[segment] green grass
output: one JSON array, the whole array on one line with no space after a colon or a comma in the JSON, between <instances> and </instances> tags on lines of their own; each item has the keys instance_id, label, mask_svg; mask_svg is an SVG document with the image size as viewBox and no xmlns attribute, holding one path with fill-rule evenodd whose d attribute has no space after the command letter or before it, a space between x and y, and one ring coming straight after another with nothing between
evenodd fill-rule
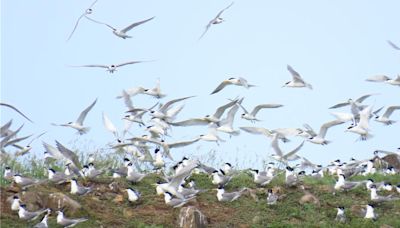
<instances>
[{"instance_id":1,"label":"green grass","mask_svg":"<svg viewBox=\"0 0 400 228\"><path fill-rule=\"evenodd\" d=\"M211 178L205 174L193 174L190 179L195 180L197 188L207 190L197 196L196 200L190 203L200 209L208 217L210 227L378 227L385 224L395 227L400 227L400 201L382 203L376 205L376 211L379 216L378 221L370 221L359 217L350 211L353 205L364 205L369 203L369 193L362 187L346 192L337 192L333 194L332 188L337 178L329 176L319 180L307 177L303 178L303 186L320 200L320 206L309 203L303 204L299 203L299 199L304 195L303 191L297 188L284 188L284 174L278 175L272 182L263 188L257 186L247 171L237 173L226 187L226 192L235 191L245 187L255 191L258 201L248 194L233 202L217 202L215 187L211 182ZM176 227L179 210L165 206L163 196L156 196L155 188L152 184L161 179L157 173L151 173L139 183L135 184L128 183L124 179L114 180L109 177L104 176L94 182L81 180L80 182L87 186L93 184L100 189L86 196L69 195L69 186L62 187L51 185L32 187L27 190L41 192L45 195L59 190L81 204L82 208L74 212L66 210L66 215L73 218L86 217L90 219L75 227ZM1 178L1 227L27 227L38 223L40 219L33 222L25 222L18 219L17 214L7 209L11 205L4 199L14 194L7 191L11 183ZM11 159L6 163L17 171L36 178L45 178L44 173L45 168L40 160L26 160L24 164ZM131 187L140 191L142 195L140 202L133 204L128 202L126 193L122 191L113 192L107 187L113 181L117 182L120 189ZM266 205L266 189L273 187L279 188L284 197L275 205ZM376 174L368 176L359 176L351 178L351 180L364 180L371 178L377 181L389 181L394 184L400 183L400 175L386 176ZM334 221L337 206L344 206L349 220L346 224L339 224ZM115 160L121 159L122 155L101 161L104 166L115 165ZM57 227L54 216L49 219L49 227ZM63 170L62 165L54 163L57 170ZM123 196L122 202L114 201L118 196ZM2 173L5 166L0 166Z\"/></svg>"}]
</instances>

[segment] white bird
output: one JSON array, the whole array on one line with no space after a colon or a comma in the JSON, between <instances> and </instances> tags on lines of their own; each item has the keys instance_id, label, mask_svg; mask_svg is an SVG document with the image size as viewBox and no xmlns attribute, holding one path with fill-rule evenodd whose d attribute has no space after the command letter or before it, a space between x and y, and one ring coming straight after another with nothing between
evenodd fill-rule
<instances>
[{"instance_id":1,"label":"white bird","mask_svg":"<svg viewBox=\"0 0 400 228\"><path fill-rule=\"evenodd\" d=\"M400 106L388 106L386 110L382 116L377 115L377 112L374 112L375 116L375 121L380 122L387 125L390 125L396 122L395 120L390 120L390 116L395 110L399 110L400 108Z\"/></svg>"},{"instance_id":2,"label":"white bird","mask_svg":"<svg viewBox=\"0 0 400 228\"><path fill-rule=\"evenodd\" d=\"M49 215L50 215L50 211L49 209L47 214L45 214L45 215L41 221L41 222L37 224L32 228L48 228L48 223L47 223Z\"/></svg>"},{"instance_id":3,"label":"white bird","mask_svg":"<svg viewBox=\"0 0 400 228\"><path fill-rule=\"evenodd\" d=\"M106 129L109 131L113 134L115 138L118 138L118 131L116 127L115 126L104 112L103 113L103 123Z\"/></svg>"},{"instance_id":4,"label":"white bird","mask_svg":"<svg viewBox=\"0 0 400 228\"><path fill-rule=\"evenodd\" d=\"M190 201L191 200L195 198L197 196L192 196L188 198L174 198L172 194L169 192L164 192L164 198L165 202L168 206L172 206L174 208L180 207L184 205Z\"/></svg>"},{"instance_id":5,"label":"white bird","mask_svg":"<svg viewBox=\"0 0 400 228\"><path fill-rule=\"evenodd\" d=\"M225 186L233 177L234 176L225 175L225 172L222 170L214 170L211 175L212 179L212 184L220 186Z\"/></svg>"},{"instance_id":6,"label":"white bird","mask_svg":"<svg viewBox=\"0 0 400 228\"><path fill-rule=\"evenodd\" d=\"M89 15L93 13L93 11L92 7L96 4L98 0L95 0L85 11L83 14L81 14L77 20L72 31L68 37L67 41L69 41L70 40L78 25L80 21L83 17L86 17L87 19L87 15Z\"/></svg>"},{"instance_id":7,"label":"white bird","mask_svg":"<svg viewBox=\"0 0 400 228\"><path fill-rule=\"evenodd\" d=\"M207 134L203 134L199 136L201 140L205 141L216 142L218 146L219 144L219 142L225 142L225 140L224 140L218 136L218 133L215 127L216 126L212 126L208 127L208 132Z\"/></svg>"},{"instance_id":8,"label":"white bird","mask_svg":"<svg viewBox=\"0 0 400 228\"><path fill-rule=\"evenodd\" d=\"M262 109L269 108L278 108L284 106L280 104L262 104L255 106L251 112L249 112L240 104L242 103L238 103L241 108L242 108L245 113L241 114L241 118L252 121L258 121L260 120L256 118L256 114Z\"/></svg>"},{"instance_id":9,"label":"white bird","mask_svg":"<svg viewBox=\"0 0 400 228\"><path fill-rule=\"evenodd\" d=\"M119 30L108 24L95 20L91 18L87 17L89 19L96 23L105 25L111 29L112 29L114 35L118 36L119 37L124 39L129 38L133 38L125 33L127 33L129 31L133 28L145 23L155 18L153 17L137 22L135 22L124 28L120 30Z\"/></svg>"},{"instance_id":10,"label":"white bird","mask_svg":"<svg viewBox=\"0 0 400 228\"><path fill-rule=\"evenodd\" d=\"M149 95L154 97L158 99L164 98L167 95L161 92L160 84L160 80L159 78L156 82L156 86L154 88L150 89L144 89L143 94Z\"/></svg>"},{"instance_id":11,"label":"white bird","mask_svg":"<svg viewBox=\"0 0 400 228\"><path fill-rule=\"evenodd\" d=\"M366 140L372 137L372 134L369 133L369 118L371 114L372 108L372 106L368 106L367 108L363 109L360 113L360 121L356 124L358 125L353 125L349 126L346 130L348 132L352 132L360 135L360 139L362 140Z\"/></svg>"},{"instance_id":12,"label":"white bird","mask_svg":"<svg viewBox=\"0 0 400 228\"><path fill-rule=\"evenodd\" d=\"M239 108L239 106L238 105L234 105L228 112L226 118L221 120L219 123L219 126L215 129L218 131L220 131L228 134L232 136L232 135L236 136L240 134L240 131L238 130L233 129L233 123L235 115L237 112Z\"/></svg>"},{"instance_id":13,"label":"white bird","mask_svg":"<svg viewBox=\"0 0 400 228\"><path fill-rule=\"evenodd\" d=\"M156 117L162 119L168 120L171 116L167 114L167 111L171 108L170 106L177 102L179 102L193 97L195 96L189 96L181 98L171 100L166 103L162 105L161 106L158 110L151 110L150 113L151 116Z\"/></svg>"},{"instance_id":14,"label":"white bird","mask_svg":"<svg viewBox=\"0 0 400 228\"><path fill-rule=\"evenodd\" d=\"M129 61L127 62L126 62L118 64L105 65L103 64L90 64L86 65L70 66L73 67L91 67L106 68L109 73L113 73L118 70L116 69L118 68L127 65L141 63L146 61Z\"/></svg>"},{"instance_id":15,"label":"white bird","mask_svg":"<svg viewBox=\"0 0 400 228\"><path fill-rule=\"evenodd\" d=\"M400 47L399 47L395 44L389 40L387 40L387 41L390 46L396 50L400 50Z\"/></svg>"},{"instance_id":16,"label":"white bird","mask_svg":"<svg viewBox=\"0 0 400 228\"><path fill-rule=\"evenodd\" d=\"M70 192L71 194L82 195L89 193L92 189L91 187L80 186L75 178L73 178L69 181L71 182Z\"/></svg>"},{"instance_id":17,"label":"white bird","mask_svg":"<svg viewBox=\"0 0 400 228\"><path fill-rule=\"evenodd\" d=\"M339 174L338 179L335 184L334 187L335 190L346 190L344 191L350 190L359 186L363 184L365 182L349 182L345 180L345 176L343 174Z\"/></svg>"},{"instance_id":18,"label":"white bird","mask_svg":"<svg viewBox=\"0 0 400 228\"><path fill-rule=\"evenodd\" d=\"M287 165L288 161L292 161L302 158L299 156L295 154L301 149L304 144L304 140L301 144L291 151L285 154L284 154L279 146L278 139L278 134L274 132L273 137L271 142L271 146L275 153L276 154L272 154L271 157Z\"/></svg>"},{"instance_id":19,"label":"white bird","mask_svg":"<svg viewBox=\"0 0 400 228\"><path fill-rule=\"evenodd\" d=\"M290 128L284 129L279 129L271 130L261 127L238 127L242 130L251 134L259 135L263 135L267 137L268 138L273 138L273 133L277 134L278 139L280 139L284 142L286 142L291 141L285 137L289 135L293 136L299 134L299 130L297 129L288 129Z\"/></svg>"},{"instance_id":20,"label":"white bird","mask_svg":"<svg viewBox=\"0 0 400 228\"><path fill-rule=\"evenodd\" d=\"M128 194L128 199L130 202L134 202L138 201L141 195L140 192L139 192L136 190L131 188L127 188L126 190Z\"/></svg>"},{"instance_id":21,"label":"white bird","mask_svg":"<svg viewBox=\"0 0 400 228\"><path fill-rule=\"evenodd\" d=\"M20 206L19 204L19 209L18 214L19 218L23 220L27 220L31 221L36 219L37 218L42 214L48 211L48 209L41 210L32 212L27 210L25 204L21 204Z\"/></svg>"},{"instance_id":22,"label":"white bird","mask_svg":"<svg viewBox=\"0 0 400 228\"><path fill-rule=\"evenodd\" d=\"M297 72L289 65L287 65L287 70L291 73L292 77L292 81L287 82L282 86L284 87L288 87L297 88L306 87L312 90L312 85L305 82L298 72Z\"/></svg>"},{"instance_id":23,"label":"white bird","mask_svg":"<svg viewBox=\"0 0 400 228\"><path fill-rule=\"evenodd\" d=\"M52 124L56 126L61 126L70 127L77 130L80 135L87 133L90 129L90 127L85 127L84 128L83 123L88 113L93 107L96 103L97 101L97 97L94 102L89 106L81 112L78 118L75 122L69 122L66 124Z\"/></svg>"},{"instance_id":24,"label":"white bird","mask_svg":"<svg viewBox=\"0 0 400 228\"><path fill-rule=\"evenodd\" d=\"M393 195L383 196L377 194L377 187L374 185L373 184L370 188L370 197L371 201L378 203L389 201L391 201L400 200L400 198L398 197L394 197Z\"/></svg>"},{"instance_id":25,"label":"white bird","mask_svg":"<svg viewBox=\"0 0 400 228\"><path fill-rule=\"evenodd\" d=\"M272 205L276 204L277 200L278 202L279 196L275 193L274 193L272 189L268 189L267 192L267 203L268 205Z\"/></svg>"},{"instance_id":26,"label":"white bird","mask_svg":"<svg viewBox=\"0 0 400 228\"><path fill-rule=\"evenodd\" d=\"M268 184L272 181L273 177L272 175L272 177L266 172L260 172L259 170L255 169L251 169L250 171L253 175L254 179L253 179L256 184L260 186L264 186Z\"/></svg>"},{"instance_id":27,"label":"white bird","mask_svg":"<svg viewBox=\"0 0 400 228\"><path fill-rule=\"evenodd\" d=\"M81 222L87 221L88 220L87 218L83 218L73 219L67 218L65 217L63 212L61 211L57 211L58 215L57 216L57 224L58 224L64 227L72 227Z\"/></svg>"},{"instance_id":28,"label":"white bird","mask_svg":"<svg viewBox=\"0 0 400 228\"><path fill-rule=\"evenodd\" d=\"M344 207L339 206L341 207L337 207L337 214L335 220L336 221L343 223L346 222L346 216L344 211Z\"/></svg>"},{"instance_id":29,"label":"white bird","mask_svg":"<svg viewBox=\"0 0 400 228\"><path fill-rule=\"evenodd\" d=\"M374 209L373 205L369 204L367 206L366 204L366 209L364 218L367 219L371 219L375 220L377 219L377 215L374 213Z\"/></svg>"},{"instance_id":30,"label":"white bird","mask_svg":"<svg viewBox=\"0 0 400 228\"><path fill-rule=\"evenodd\" d=\"M335 126L341 124L345 123L344 122L340 120L334 120L325 123L322 125L318 134L314 136L314 135L307 139L308 141L313 143L315 144L326 145L330 143L330 141L326 140L325 137L327 132L330 127Z\"/></svg>"},{"instance_id":31,"label":"white bird","mask_svg":"<svg viewBox=\"0 0 400 228\"><path fill-rule=\"evenodd\" d=\"M400 86L400 75L397 75L397 77L393 79L385 75L377 75L370 77L366 79L366 81L373 82L384 82L388 84L396 86Z\"/></svg>"},{"instance_id":32,"label":"white bird","mask_svg":"<svg viewBox=\"0 0 400 228\"><path fill-rule=\"evenodd\" d=\"M221 186L219 186L217 190L217 197L218 201L225 202L232 202L238 199L247 189L248 188L244 188L239 191L233 192L228 192L230 193L225 192L225 189Z\"/></svg>"},{"instance_id":33,"label":"white bird","mask_svg":"<svg viewBox=\"0 0 400 228\"><path fill-rule=\"evenodd\" d=\"M199 40L203 37L211 26L212 25L219 24L223 22L224 20L221 16L224 11L231 7L234 3L233 1L232 3L223 9L210 21L209 22L206 26L205 30L199 38Z\"/></svg>"},{"instance_id":34,"label":"white bird","mask_svg":"<svg viewBox=\"0 0 400 228\"><path fill-rule=\"evenodd\" d=\"M236 78L230 77L232 78L226 79L228 80L223 80L217 87L217 88L212 91L210 95L217 93L227 86L229 85L233 85L240 86L247 88L254 87L255 85L248 84L247 80L246 79L242 77Z\"/></svg>"},{"instance_id":35,"label":"white bird","mask_svg":"<svg viewBox=\"0 0 400 228\"><path fill-rule=\"evenodd\" d=\"M11 205L11 210L14 211L18 211L20 206L21 202L20 198L16 195L14 195L13 198Z\"/></svg>"}]
</instances>

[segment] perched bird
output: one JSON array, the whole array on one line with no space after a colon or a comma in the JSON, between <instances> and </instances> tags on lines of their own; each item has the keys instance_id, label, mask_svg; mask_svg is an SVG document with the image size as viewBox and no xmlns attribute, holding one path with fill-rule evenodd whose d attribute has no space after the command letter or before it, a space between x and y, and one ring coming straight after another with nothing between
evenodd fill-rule
<instances>
[{"instance_id":1,"label":"perched bird","mask_svg":"<svg viewBox=\"0 0 400 228\"><path fill-rule=\"evenodd\" d=\"M72 67L89 67L106 68L109 73L113 73L118 70L116 69L118 68L127 65L135 64L145 62L143 61L130 61L126 62L118 64L105 65L103 64L89 64L85 65L71 66Z\"/></svg>"},{"instance_id":2,"label":"perched bird","mask_svg":"<svg viewBox=\"0 0 400 228\"><path fill-rule=\"evenodd\" d=\"M140 192L132 188L126 188L128 189L124 189L127 191L128 195L128 199L130 202L134 202L138 201L141 195Z\"/></svg>"},{"instance_id":3,"label":"perched bird","mask_svg":"<svg viewBox=\"0 0 400 228\"><path fill-rule=\"evenodd\" d=\"M293 168L289 166L287 166L285 172L285 182L286 186L291 187L293 187L297 185L300 181L299 176L295 173Z\"/></svg>"},{"instance_id":4,"label":"perched bird","mask_svg":"<svg viewBox=\"0 0 400 228\"><path fill-rule=\"evenodd\" d=\"M234 176L229 176L225 175L224 171L220 170L215 170L211 175L212 179L212 183L215 185L221 186L225 186L232 178Z\"/></svg>"},{"instance_id":5,"label":"perched bird","mask_svg":"<svg viewBox=\"0 0 400 228\"><path fill-rule=\"evenodd\" d=\"M396 75L398 76L394 78L391 78L385 75L374 75L376 76L372 76L366 79L366 81L373 82L382 82L395 86L400 86L400 75Z\"/></svg>"},{"instance_id":6,"label":"perched bird","mask_svg":"<svg viewBox=\"0 0 400 228\"><path fill-rule=\"evenodd\" d=\"M67 41L69 41L70 40L78 25L80 21L83 17L86 17L87 19L87 15L89 15L93 13L93 11L92 7L96 4L98 0L95 0L85 11L83 14L81 14L77 20L72 31L68 37Z\"/></svg>"},{"instance_id":7,"label":"perched bird","mask_svg":"<svg viewBox=\"0 0 400 228\"><path fill-rule=\"evenodd\" d=\"M19 218L23 220L27 220L31 221L36 219L37 218L42 214L46 212L47 212L48 209L40 210L33 212L28 211L25 204L21 204L19 207L19 211L18 212Z\"/></svg>"},{"instance_id":8,"label":"perched bird","mask_svg":"<svg viewBox=\"0 0 400 228\"><path fill-rule=\"evenodd\" d=\"M90 192L91 192L92 188L90 187L81 186L78 184L77 179L73 178L69 181L71 182L71 186L70 193L73 194L80 195L84 195Z\"/></svg>"},{"instance_id":9,"label":"perched bird","mask_svg":"<svg viewBox=\"0 0 400 228\"><path fill-rule=\"evenodd\" d=\"M335 220L336 221L341 223L345 223L347 219L346 218L345 211L344 207L340 206L338 207L337 208L337 214Z\"/></svg>"},{"instance_id":10,"label":"perched bird","mask_svg":"<svg viewBox=\"0 0 400 228\"><path fill-rule=\"evenodd\" d=\"M394 197L393 195L383 196L377 194L377 187L374 185L372 185L370 189L370 195L371 201L378 203L389 201L399 200L400 198L398 197Z\"/></svg>"},{"instance_id":11,"label":"perched bird","mask_svg":"<svg viewBox=\"0 0 400 228\"><path fill-rule=\"evenodd\" d=\"M190 201L191 200L195 198L197 196L193 196L189 198L177 198L173 197L174 195L169 192L164 192L164 198L165 202L168 206L172 206L174 208L180 207L184 205Z\"/></svg>"},{"instance_id":12,"label":"perched bird","mask_svg":"<svg viewBox=\"0 0 400 228\"><path fill-rule=\"evenodd\" d=\"M225 190L223 186L219 186L217 190L217 197L218 201L226 202L230 202L234 201L240 197L247 189L248 188L244 188L239 191L233 192L228 192L230 193L225 192Z\"/></svg>"},{"instance_id":13,"label":"perched bird","mask_svg":"<svg viewBox=\"0 0 400 228\"><path fill-rule=\"evenodd\" d=\"M292 77L292 81L287 82L281 87L288 87L297 88L306 87L312 90L312 88L311 84L306 83L303 79L298 72L297 72L289 65L287 65L287 70L291 73Z\"/></svg>"},{"instance_id":14,"label":"perched bird","mask_svg":"<svg viewBox=\"0 0 400 228\"><path fill-rule=\"evenodd\" d=\"M231 7L234 3L233 1L232 3L223 9L210 21L209 22L206 26L205 30L199 38L199 40L203 37L211 26L212 25L219 24L223 22L224 20L221 16L224 11Z\"/></svg>"},{"instance_id":15,"label":"perched bird","mask_svg":"<svg viewBox=\"0 0 400 228\"><path fill-rule=\"evenodd\" d=\"M95 20L91 18L87 18L99 24L102 24L110 28L113 32L113 34L123 39L129 38L133 38L125 33L127 33L129 31L133 28L145 23L155 18L153 17L146 19L141 21L135 22L124 28L120 30L119 30L108 24Z\"/></svg>"},{"instance_id":16,"label":"perched bird","mask_svg":"<svg viewBox=\"0 0 400 228\"><path fill-rule=\"evenodd\" d=\"M48 179L52 182L59 184L67 182L68 180L74 176L75 175L69 174L71 175L66 175L66 174L62 172L58 172L51 168L49 168L48 171Z\"/></svg>"},{"instance_id":17,"label":"perched bird","mask_svg":"<svg viewBox=\"0 0 400 228\"><path fill-rule=\"evenodd\" d=\"M127 167L127 174L126 179L131 182L133 183L137 183L141 181L142 179L148 175L149 174L145 174L137 172L134 170L133 165L132 163L129 163Z\"/></svg>"},{"instance_id":18,"label":"perched bird","mask_svg":"<svg viewBox=\"0 0 400 228\"><path fill-rule=\"evenodd\" d=\"M13 178L15 174L11 169L9 166L6 166L4 170L3 178L7 180L13 180Z\"/></svg>"},{"instance_id":19,"label":"perched bird","mask_svg":"<svg viewBox=\"0 0 400 228\"><path fill-rule=\"evenodd\" d=\"M359 186L365 182L350 182L345 180L345 176L342 174L340 174L337 181L336 182L334 186L334 189L337 190L345 190L345 191L353 189Z\"/></svg>"},{"instance_id":20,"label":"perched bird","mask_svg":"<svg viewBox=\"0 0 400 228\"><path fill-rule=\"evenodd\" d=\"M83 123L88 113L93 107L96 103L97 101L97 97L94 102L81 112L78 118L75 122L69 122L66 124L54 124L52 125L61 126L70 127L77 130L80 135L87 133L90 129L89 127L85 127L84 128Z\"/></svg>"},{"instance_id":21,"label":"perched bird","mask_svg":"<svg viewBox=\"0 0 400 228\"><path fill-rule=\"evenodd\" d=\"M33 228L48 228L48 223L47 223L49 215L50 215L51 210L49 208L46 214L45 214L40 223L36 224Z\"/></svg>"},{"instance_id":22,"label":"perched bird","mask_svg":"<svg viewBox=\"0 0 400 228\"><path fill-rule=\"evenodd\" d=\"M275 193L274 193L272 189L268 189L267 194L267 203L268 205L272 205L276 204L277 200L278 202L279 196Z\"/></svg>"},{"instance_id":23,"label":"perched bird","mask_svg":"<svg viewBox=\"0 0 400 228\"><path fill-rule=\"evenodd\" d=\"M20 206L21 202L20 198L16 195L14 195L13 198L11 205L11 210L14 211L18 211Z\"/></svg>"},{"instance_id":24,"label":"perched bird","mask_svg":"<svg viewBox=\"0 0 400 228\"><path fill-rule=\"evenodd\" d=\"M24 177L19 174L14 174L13 179L15 183L19 186L23 188L26 188L35 185L41 184L46 182L46 180L42 180L30 178L28 177Z\"/></svg>"},{"instance_id":25,"label":"perched bird","mask_svg":"<svg viewBox=\"0 0 400 228\"><path fill-rule=\"evenodd\" d=\"M212 91L210 95L217 93L226 87L226 86L231 85L241 86L247 88L254 87L255 85L248 84L247 80L243 77L235 78L232 77L228 79L221 82L217 87L217 88Z\"/></svg>"},{"instance_id":26,"label":"perched bird","mask_svg":"<svg viewBox=\"0 0 400 228\"><path fill-rule=\"evenodd\" d=\"M375 121L388 125L394 124L396 122L395 120L391 120L390 117L395 110L400 110L400 106L390 106L386 108L386 110L382 116L376 115L379 114L374 112L375 116Z\"/></svg>"},{"instance_id":27,"label":"perched bird","mask_svg":"<svg viewBox=\"0 0 400 228\"><path fill-rule=\"evenodd\" d=\"M260 172L259 170L255 169L251 169L250 171L253 175L253 180L256 184L260 186L264 186L268 184L272 181L273 177L272 175L272 177L266 172Z\"/></svg>"},{"instance_id":28,"label":"perched bird","mask_svg":"<svg viewBox=\"0 0 400 228\"><path fill-rule=\"evenodd\" d=\"M79 223L89 220L87 218L83 218L73 219L67 218L65 217L63 212L61 211L57 211L58 215L57 216L57 224L58 224L64 227L72 227Z\"/></svg>"},{"instance_id":29,"label":"perched bird","mask_svg":"<svg viewBox=\"0 0 400 228\"><path fill-rule=\"evenodd\" d=\"M364 217L366 219L370 219L375 220L377 219L377 215L374 213L374 209L373 205L369 204L368 205L367 203Z\"/></svg>"}]
</instances>

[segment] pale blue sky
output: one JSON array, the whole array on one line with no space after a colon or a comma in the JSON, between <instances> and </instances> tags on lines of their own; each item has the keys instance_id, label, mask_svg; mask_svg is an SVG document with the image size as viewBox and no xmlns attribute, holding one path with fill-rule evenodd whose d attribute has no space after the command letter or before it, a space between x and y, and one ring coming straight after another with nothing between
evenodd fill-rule
<instances>
[{"instance_id":1,"label":"pale blue sky","mask_svg":"<svg viewBox=\"0 0 400 228\"><path fill-rule=\"evenodd\" d=\"M263 121L253 125L272 129L280 127L301 127L303 123L309 123L317 132L321 124L333 119L327 107L339 102L368 93L380 93L365 102L376 107L400 104L399 88L389 85L366 82L365 78L379 73L394 77L399 73L400 52L393 49L385 41L390 40L400 45L400 32L398 28L399 1L238 1L222 15L226 22L212 26L202 40L197 40L207 23L223 8L232 1L213 0L193 1L137 1L119 0L113 1L99 0L93 8L92 18L105 22L121 29L133 22L155 16L154 20L133 29L129 33L134 38L124 40L114 36L107 27L82 19L71 41L65 42L76 20L92 1L28 1L14 0L1 2L1 101L15 105L29 116L35 123L31 124L9 109L1 107L1 125L13 117L15 129L20 123L26 123L21 135L48 132L41 139L53 145L55 139L66 144L74 140L100 147L113 140L113 136L103 126L101 113L105 112L119 129L123 128L122 118L126 109L122 101L114 98L123 90L138 86L153 87L158 77L161 81L161 89L168 95L162 102L189 95L198 96L184 102L185 107L176 120L202 116L212 113L229 98L245 96L243 105L249 109L260 103L282 103L285 107L274 110L262 110L258 115ZM366 142L355 142L357 135L345 131L347 124L330 129L326 138L333 141L329 146L323 146L306 143L299 154L317 163L326 163L337 158L346 160L353 156L360 159L370 156L375 149L393 150L399 146L399 123L388 127L372 121L371 126L374 138ZM219 133L227 142L217 146L212 143L200 142L184 149L173 150L173 155L177 160L184 154L206 154L211 149L215 149L221 160L234 163L237 159L242 166L259 166L262 159L272 152L269 139L241 132L240 136L231 138ZM97 97L98 102L84 122L93 129L85 136L78 136L73 129L51 126L50 123L63 123L75 120L81 111ZM121 67L115 74L110 74L101 69L67 67L71 65L119 63L132 60L155 60L157 61ZM208 95L224 78L244 76L250 83L259 86L248 90L238 87L228 87L214 95ZM280 88L291 77L286 68L287 63L297 70L307 82L313 85L315 90ZM174 128L168 141L189 139L207 131L206 127ZM140 95L133 98L134 106L150 107L156 100L150 97ZM292 142L282 146L285 151L296 147L303 139L293 138ZM254 126L239 118L240 110L233 126ZM42 154L43 149L39 140L33 144L33 153ZM132 129L133 135L141 135L144 131L135 125ZM393 114L392 119L400 120L400 112Z\"/></svg>"}]
</instances>

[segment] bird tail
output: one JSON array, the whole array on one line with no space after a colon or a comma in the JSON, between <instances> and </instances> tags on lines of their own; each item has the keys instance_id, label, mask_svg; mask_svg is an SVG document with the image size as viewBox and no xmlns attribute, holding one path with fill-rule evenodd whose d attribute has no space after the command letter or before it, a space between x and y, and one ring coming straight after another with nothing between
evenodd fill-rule
<instances>
[{"instance_id":1,"label":"bird tail","mask_svg":"<svg viewBox=\"0 0 400 228\"><path fill-rule=\"evenodd\" d=\"M311 84L306 83L306 85L305 83L306 87L312 90L313 90L313 88Z\"/></svg>"},{"instance_id":2,"label":"bird tail","mask_svg":"<svg viewBox=\"0 0 400 228\"><path fill-rule=\"evenodd\" d=\"M90 129L90 127L85 127L83 128L78 131L80 135L82 135L88 133Z\"/></svg>"}]
</instances>

